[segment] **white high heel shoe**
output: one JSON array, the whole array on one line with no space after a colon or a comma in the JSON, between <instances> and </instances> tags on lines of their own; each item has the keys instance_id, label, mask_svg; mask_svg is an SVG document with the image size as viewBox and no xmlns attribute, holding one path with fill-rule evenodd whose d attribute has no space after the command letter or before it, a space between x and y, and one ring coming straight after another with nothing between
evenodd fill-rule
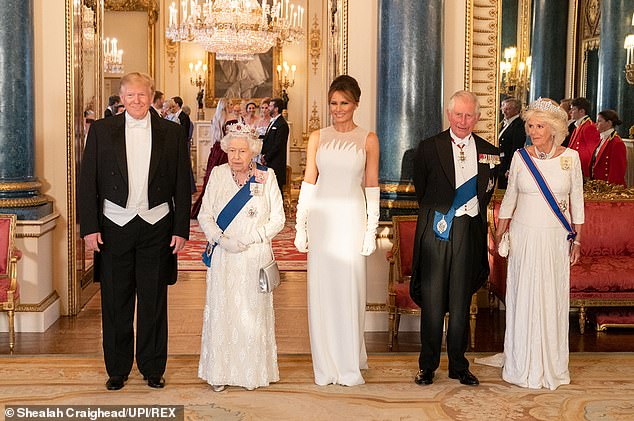
<instances>
[{"instance_id":1,"label":"white high heel shoe","mask_svg":"<svg viewBox=\"0 0 634 421\"><path fill-rule=\"evenodd\" d=\"M212 390L213 388L214 392L221 392L226 389L226 385L212 385Z\"/></svg>"}]
</instances>

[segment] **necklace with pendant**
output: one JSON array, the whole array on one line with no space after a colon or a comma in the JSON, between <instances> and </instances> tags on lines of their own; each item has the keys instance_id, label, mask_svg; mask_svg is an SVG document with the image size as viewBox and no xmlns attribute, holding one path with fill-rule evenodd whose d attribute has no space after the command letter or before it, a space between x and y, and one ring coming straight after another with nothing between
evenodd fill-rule
<instances>
[{"instance_id":1,"label":"necklace with pendant","mask_svg":"<svg viewBox=\"0 0 634 421\"><path fill-rule=\"evenodd\" d=\"M555 144L553 142L553 145L549 153L541 152L537 147L536 145L535 150L538 159L544 160L549 159L555 154L556 148Z\"/></svg>"},{"instance_id":2,"label":"necklace with pendant","mask_svg":"<svg viewBox=\"0 0 634 421\"><path fill-rule=\"evenodd\" d=\"M242 182L238 180L238 178L237 173L233 170L231 170L232 176L234 180L238 187L243 187L250 178L252 174L253 167L253 163L250 163L249 166L248 171L246 176Z\"/></svg>"}]
</instances>

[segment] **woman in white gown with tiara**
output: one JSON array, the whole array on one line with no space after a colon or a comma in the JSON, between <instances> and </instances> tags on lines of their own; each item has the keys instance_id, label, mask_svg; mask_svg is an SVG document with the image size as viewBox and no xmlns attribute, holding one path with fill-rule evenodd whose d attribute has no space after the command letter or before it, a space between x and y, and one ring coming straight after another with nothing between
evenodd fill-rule
<instances>
[{"instance_id":1,"label":"woman in white gown with tiara","mask_svg":"<svg viewBox=\"0 0 634 421\"><path fill-rule=\"evenodd\" d=\"M506 381L522 387L555 389L561 385L570 383L568 360L570 266L576 264L580 258L581 230L584 219L583 180L579 156L577 151L560 146L567 133L567 116L554 101L541 98L531 104L522 116L526 123L526 132L530 135L533 145L526 147L526 152L547 183L562 213L571 225L577 236L568 242L568 232L547 203L519 151L515 153L511 163L508 186L499 211L499 222L496 232L496 244L500 244L503 234L509 229L509 245L506 299L506 324L502 378Z\"/></svg>"},{"instance_id":2,"label":"woman in white gown with tiara","mask_svg":"<svg viewBox=\"0 0 634 421\"><path fill-rule=\"evenodd\" d=\"M356 79L343 74L332 82L328 95L333 125L311 133L307 150L306 170L297 207L295 244L299 251L308 253L308 302L310 339L315 383L319 385L337 384L349 386L363 384L364 380L360 370L367 368L367 357L364 339L364 327L366 296L366 259L376 248L375 236L379 217L379 195L378 178L379 144L376 134L358 126L352 121L361 93Z\"/></svg>"}]
</instances>

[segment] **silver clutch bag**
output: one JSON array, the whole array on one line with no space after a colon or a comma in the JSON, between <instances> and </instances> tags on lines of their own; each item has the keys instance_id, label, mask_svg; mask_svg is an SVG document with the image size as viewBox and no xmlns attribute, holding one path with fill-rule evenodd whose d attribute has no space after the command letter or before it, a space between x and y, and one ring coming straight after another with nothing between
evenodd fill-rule
<instances>
[{"instance_id":1,"label":"silver clutch bag","mask_svg":"<svg viewBox=\"0 0 634 421\"><path fill-rule=\"evenodd\" d=\"M271 292L280 285L280 275L278 266L276 261L273 259L271 262L263 266L259 271L259 293L269 293Z\"/></svg>"}]
</instances>

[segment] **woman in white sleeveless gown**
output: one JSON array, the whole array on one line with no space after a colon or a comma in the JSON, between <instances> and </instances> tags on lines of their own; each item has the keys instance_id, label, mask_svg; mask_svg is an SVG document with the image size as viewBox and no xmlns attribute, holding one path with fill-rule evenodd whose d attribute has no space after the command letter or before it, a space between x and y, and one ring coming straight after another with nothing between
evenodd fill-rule
<instances>
[{"instance_id":1,"label":"woman in white sleeveless gown","mask_svg":"<svg viewBox=\"0 0 634 421\"><path fill-rule=\"evenodd\" d=\"M319 385L337 384L349 386L363 384L364 380L360 370L367 368L367 358L364 340L364 325L366 298L366 257L376 249L375 237L379 215L379 198L378 175L379 145L377 135L358 126L352 121L360 96L360 89L355 79L343 74L332 82L328 95L333 125L311 134L308 145L305 177L298 199L295 244L299 251L308 252L308 300L310 337L315 383Z\"/></svg>"},{"instance_id":2,"label":"woman in white sleeveless gown","mask_svg":"<svg viewBox=\"0 0 634 421\"><path fill-rule=\"evenodd\" d=\"M505 381L524 387L556 389L560 385L570 383L568 345L570 265L574 265L580 257L581 227L584 221L583 180L579 156L576 151L560 146L567 132L567 114L549 99L539 99L531 104L523 116L533 145L526 148L550 188L562 211L577 234L572 245L567 239L568 234L543 197L531 173L517 151L513 157L509 174L509 182L500 210L496 240L499 244L502 234L509 228L510 249L508 263L506 302L506 327L504 347L504 365L502 376Z\"/></svg>"}]
</instances>

